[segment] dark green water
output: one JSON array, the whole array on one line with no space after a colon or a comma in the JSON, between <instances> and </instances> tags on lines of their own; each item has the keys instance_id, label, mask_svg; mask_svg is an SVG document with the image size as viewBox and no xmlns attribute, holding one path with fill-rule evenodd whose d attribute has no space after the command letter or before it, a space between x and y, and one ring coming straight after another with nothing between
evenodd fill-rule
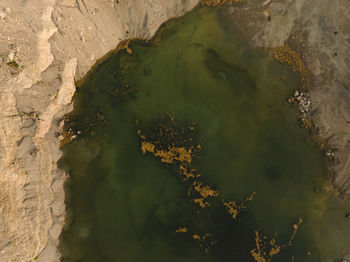
<instances>
[{"instance_id":1,"label":"dark green water","mask_svg":"<svg viewBox=\"0 0 350 262\"><path fill-rule=\"evenodd\" d=\"M268 51L251 49L239 30L233 26L222 9L196 9L182 18L166 23L153 40L146 44L140 41L131 43L132 55L120 52L111 55L90 73L75 97L75 108L65 128L83 132L79 137L63 147L64 155L60 163L71 176L66 184L67 224L61 236L60 248L64 261L116 261L120 262L153 261L218 261L255 261L250 251L256 248L255 231L267 237L266 242L274 238L280 246L288 243L299 218L304 219L290 246L283 247L278 255L272 256L272 261L334 261L344 249L345 230L341 231L330 220L345 226L347 222L342 214L343 204L323 190L328 180L325 158L304 129L300 128L296 120L294 108L286 103L286 99L299 84L297 76L284 66L275 61ZM210 198L211 207L201 208L188 197L189 182L183 182L176 170L177 166L166 164L150 153L142 154L140 137L136 131L152 133L168 114L173 117L177 130L186 130L185 135L194 146L200 144L201 150L197 151L193 162L202 182L220 191L218 198ZM234 221L220 200L233 200L241 203L255 191L254 200L249 200ZM182 226L189 230L183 233L174 232ZM267 254L264 261L270 261ZM194 125L192 132L188 127ZM194 239L197 234L201 239Z\"/></svg>"}]
</instances>

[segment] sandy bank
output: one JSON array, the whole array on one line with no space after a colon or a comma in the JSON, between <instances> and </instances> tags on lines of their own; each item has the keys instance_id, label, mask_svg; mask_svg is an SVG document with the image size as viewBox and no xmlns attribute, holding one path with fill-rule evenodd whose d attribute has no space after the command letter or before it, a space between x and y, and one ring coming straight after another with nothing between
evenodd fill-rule
<instances>
[{"instance_id":1,"label":"sandy bank","mask_svg":"<svg viewBox=\"0 0 350 262\"><path fill-rule=\"evenodd\" d=\"M55 165L60 157L58 134L61 130L60 118L72 108L71 100L75 90L74 81L82 77L98 59L117 46L120 41L127 38L136 37L150 38L161 24L170 18L182 15L197 4L199 0L160 0L106 1L90 0L60 0L25 2L27 1L6 1L0 0L0 53L1 57L0 78L1 119L0 124L0 148L1 152L0 173L0 261L59 261L58 240L64 222L65 214L63 185L66 175Z\"/></svg>"}]
</instances>

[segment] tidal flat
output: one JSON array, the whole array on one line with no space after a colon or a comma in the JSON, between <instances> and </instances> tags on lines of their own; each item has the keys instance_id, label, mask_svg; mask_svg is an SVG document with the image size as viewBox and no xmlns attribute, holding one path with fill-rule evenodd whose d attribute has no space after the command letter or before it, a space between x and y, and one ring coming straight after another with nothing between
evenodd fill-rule
<instances>
[{"instance_id":1,"label":"tidal flat","mask_svg":"<svg viewBox=\"0 0 350 262\"><path fill-rule=\"evenodd\" d=\"M298 125L295 109L285 101L300 85L299 76L288 67L277 62L270 51L251 48L240 29L235 27L219 8L198 8L185 16L165 23L151 41L134 40L129 44L130 52L118 51L110 55L90 72L76 94L74 110L67 118L65 129L79 136L63 147L64 155L60 162L71 178L66 183L67 224L61 236L60 250L64 261L243 261L338 261L350 240L350 231L346 217L346 203L340 200L328 189L330 178L327 172L327 160L306 131Z\"/></svg>"}]
</instances>

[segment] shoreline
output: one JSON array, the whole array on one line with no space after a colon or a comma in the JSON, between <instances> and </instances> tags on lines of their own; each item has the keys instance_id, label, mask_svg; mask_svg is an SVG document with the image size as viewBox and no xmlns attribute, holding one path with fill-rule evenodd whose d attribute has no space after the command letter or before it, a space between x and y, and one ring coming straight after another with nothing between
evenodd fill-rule
<instances>
[{"instance_id":1,"label":"shoreline","mask_svg":"<svg viewBox=\"0 0 350 262\"><path fill-rule=\"evenodd\" d=\"M8 47L0 45L0 51L5 62L0 68L1 74L0 78L3 119L0 147L3 154L0 164L2 172L0 198L1 204L0 229L2 229L0 241L0 261L59 261L59 237L65 221L64 185L67 175L56 166L62 154L59 148L59 136L63 127L62 117L73 109L72 100L75 90L75 79L81 78L92 67L96 60L115 48L122 39L133 37L148 37L153 35L161 24L170 18L180 16L197 5L199 0L184 1L179 0L165 1L157 1L154 6L143 0L136 1L132 9L129 3L115 3L111 1L80 0L76 1L65 0L57 1L52 0L43 4L38 1L30 4L9 3L0 7L7 10L6 17L1 13L0 23L4 23L6 30L0 36L6 38L6 42L15 42Z\"/></svg>"},{"instance_id":2,"label":"shoreline","mask_svg":"<svg viewBox=\"0 0 350 262\"><path fill-rule=\"evenodd\" d=\"M332 177L332 185L337 192L339 197L344 199L349 193L350 180L348 174L350 170L350 132L346 132L350 123L350 110L348 110L350 103L350 95L345 91L348 80L347 69L349 65L349 55L344 51L350 44L344 40L348 38L350 32L344 28L347 18L343 17L341 11L336 21L334 20L340 7L349 11L350 6L343 3L330 7L326 11L322 3L317 4L301 1L300 5L293 4L288 7L280 3L274 3L270 1L266 1L263 6L255 7L242 4L243 8L233 6L228 13L232 17L232 21L241 28L253 46L276 50L289 46L290 50L298 54L309 74L308 86L306 94L300 97L297 106L298 116L303 118L304 126L310 127L311 135L324 151L331 162L329 166ZM249 24L253 19L257 19L254 23ZM285 16L285 12L289 12L290 16ZM301 94L304 83L299 90ZM306 10L313 10L312 14ZM340 40L335 41L337 36ZM301 80L305 76L301 75ZM295 95L291 94L291 99Z\"/></svg>"},{"instance_id":3,"label":"shoreline","mask_svg":"<svg viewBox=\"0 0 350 262\"><path fill-rule=\"evenodd\" d=\"M150 39L164 22L183 15L200 4L199 0L182 1L178 0L157 1L152 5L143 0L138 0L133 7L128 3L101 2L96 0L50 0L43 4L38 1L30 4L1 3L0 23L5 26L0 38L7 45L0 45L0 52L4 66L0 66L0 97L2 104L0 147L2 154L0 165L2 189L0 193L1 208L0 226L2 230L0 244L0 261L59 261L60 255L58 250L59 238L65 220L64 185L67 175L56 166L61 156L59 136L62 132L64 115L73 109L72 100L75 90L86 74L120 46L124 48L125 39L139 38ZM307 13L313 5L304 0L299 5L293 4L252 1L248 2L232 1L233 6L228 8L227 14L244 32L253 46L267 48L281 47L287 42L296 53L301 54L301 59L310 73L310 87L308 91L312 104L308 113L312 120L312 126L330 148L338 148L336 155L330 155L334 161L334 178L332 183L342 198L350 192L350 132L346 133L350 120L350 95L346 93L347 69L350 64L346 51L349 44L346 40L350 33L344 29L347 21L345 16L337 17L338 8L350 11L350 6L342 1L326 10L322 9L322 0L313 10L313 14ZM336 36L341 39L335 47L330 41ZM321 18L329 12L332 16L328 20ZM291 11L292 16L286 16L285 10ZM307 21L311 26L301 27ZM305 37L306 31L311 37Z\"/></svg>"}]
</instances>

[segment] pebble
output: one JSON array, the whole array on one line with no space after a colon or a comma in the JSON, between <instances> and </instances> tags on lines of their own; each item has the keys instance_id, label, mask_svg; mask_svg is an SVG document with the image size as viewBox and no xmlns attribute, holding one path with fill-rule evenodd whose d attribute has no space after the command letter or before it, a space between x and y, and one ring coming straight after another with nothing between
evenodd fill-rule
<instances>
[{"instance_id":1,"label":"pebble","mask_svg":"<svg viewBox=\"0 0 350 262\"><path fill-rule=\"evenodd\" d=\"M342 262L350 262L350 254L348 254L344 256L342 260Z\"/></svg>"},{"instance_id":2,"label":"pebble","mask_svg":"<svg viewBox=\"0 0 350 262\"><path fill-rule=\"evenodd\" d=\"M0 19L4 19L7 15L5 12L1 11L0 12Z\"/></svg>"},{"instance_id":3,"label":"pebble","mask_svg":"<svg viewBox=\"0 0 350 262\"><path fill-rule=\"evenodd\" d=\"M300 94L299 90L295 90L294 95L294 97L298 97Z\"/></svg>"},{"instance_id":4,"label":"pebble","mask_svg":"<svg viewBox=\"0 0 350 262\"><path fill-rule=\"evenodd\" d=\"M9 55L8 56L8 57L10 60L11 61L15 60L14 59L15 54L12 50Z\"/></svg>"}]
</instances>

